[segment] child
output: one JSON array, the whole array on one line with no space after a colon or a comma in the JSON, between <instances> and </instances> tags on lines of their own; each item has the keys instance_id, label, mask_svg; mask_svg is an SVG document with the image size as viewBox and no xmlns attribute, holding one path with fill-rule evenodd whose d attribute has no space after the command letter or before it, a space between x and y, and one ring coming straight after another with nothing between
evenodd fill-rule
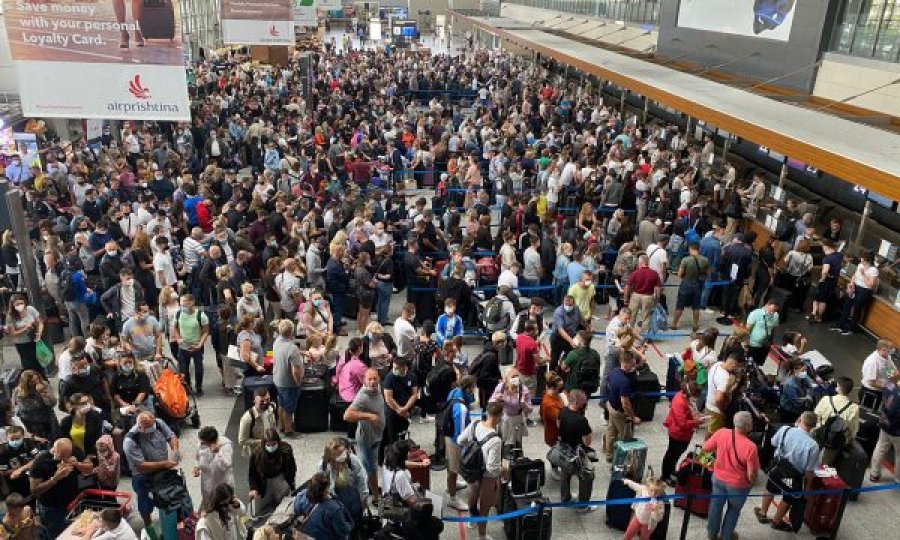
<instances>
[{"instance_id":1,"label":"child","mask_svg":"<svg viewBox=\"0 0 900 540\"><path fill-rule=\"evenodd\" d=\"M19 493L12 493L7 496L5 501L8 513L4 516L0 530L0 538L8 538L18 540L38 540L39 536L37 519L34 515L32 509L26 503L24 498Z\"/></svg>"},{"instance_id":2,"label":"child","mask_svg":"<svg viewBox=\"0 0 900 540\"><path fill-rule=\"evenodd\" d=\"M454 358L454 363L459 372L463 376L468 374L469 357L468 353L463 352L463 337L458 335L453 337L452 342L456 347L457 352Z\"/></svg>"},{"instance_id":3,"label":"child","mask_svg":"<svg viewBox=\"0 0 900 540\"><path fill-rule=\"evenodd\" d=\"M650 477L645 485L624 478L624 483L636 492L636 498L652 498L646 502L637 502L632 505L634 513L622 540L629 540L637 536L642 540L649 540L652 533L664 517L665 507L665 502L656 499L665 495L665 485L663 481L654 477Z\"/></svg>"}]
</instances>

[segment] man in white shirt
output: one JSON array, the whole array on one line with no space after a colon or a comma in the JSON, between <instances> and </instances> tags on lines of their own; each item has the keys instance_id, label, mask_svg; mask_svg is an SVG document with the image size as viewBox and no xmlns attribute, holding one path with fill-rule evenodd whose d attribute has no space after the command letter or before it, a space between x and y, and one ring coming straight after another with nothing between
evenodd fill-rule
<instances>
[{"instance_id":1,"label":"man in white shirt","mask_svg":"<svg viewBox=\"0 0 900 540\"><path fill-rule=\"evenodd\" d=\"M554 163L552 162L548 165L547 178L547 209L548 213L555 213L559 198L559 193L562 186L559 178L556 173Z\"/></svg>"},{"instance_id":2,"label":"man in white shirt","mask_svg":"<svg viewBox=\"0 0 900 540\"><path fill-rule=\"evenodd\" d=\"M159 236L156 241L158 248L158 252L154 254L153 261L153 265L156 287L161 290L164 286L174 286L177 281L177 276L171 256L169 252L169 239L163 236Z\"/></svg>"},{"instance_id":3,"label":"man in white shirt","mask_svg":"<svg viewBox=\"0 0 900 540\"><path fill-rule=\"evenodd\" d=\"M412 322L415 318L416 311L415 304L411 303L406 303L403 308L400 317L397 318L394 324L394 337L397 348L397 353L399 357L411 359L414 353L414 346L417 339L417 334Z\"/></svg>"},{"instance_id":4,"label":"man in white shirt","mask_svg":"<svg viewBox=\"0 0 900 540\"><path fill-rule=\"evenodd\" d=\"M731 393L734 389L728 387L731 375L738 369L743 361L737 354L732 353L723 361L714 363L708 370L708 385L706 401L706 408L710 417L707 427L710 436L724 426L725 410L732 397Z\"/></svg>"},{"instance_id":5,"label":"man in white shirt","mask_svg":"<svg viewBox=\"0 0 900 540\"><path fill-rule=\"evenodd\" d=\"M656 271L660 278L661 283L665 283L668 273L668 260L666 246L670 238L668 234L661 234L656 237L656 244L647 247L647 253L649 260L648 267Z\"/></svg>"},{"instance_id":6,"label":"man in white shirt","mask_svg":"<svg viewBox=\"0 0 900 540\"><path fill-rule=\"evenodd\" d=\"M889 340L881 339L876 342L876 349L863 362L861 376L862 386L859 392L860 405L876 410L880 407L882 397L882 392L886 384L891 380L895 382L900 380L900 375L891 359L891 355L894 350L894 344Z\"/></svg>"},{"instance_id":7,"label":"man in white shirt","mask_svg":"<svg viewBox=\"0 0 900 540\"><path fill-rule=\"evenodd\" d=\"M517 261L512 263L508 269L502 271L498 277L497 286L500 287L505 286L515 291L519 286L518 279L518 274L521 267Z\"/></svg>"},{"instance_id":8,"label":"man in white shirt","mask_svg":"<svg viewBox=\"0 0 900 540\"><path fill-rule=\"evenodd\" d=\"M191 231L191 235L185 239L182 246L184 259L188 271L191 271L198 262L200 253L203 249L203 241L205 240L203 230L199 227L194 227Z\"/></svg>"}]
</instances>

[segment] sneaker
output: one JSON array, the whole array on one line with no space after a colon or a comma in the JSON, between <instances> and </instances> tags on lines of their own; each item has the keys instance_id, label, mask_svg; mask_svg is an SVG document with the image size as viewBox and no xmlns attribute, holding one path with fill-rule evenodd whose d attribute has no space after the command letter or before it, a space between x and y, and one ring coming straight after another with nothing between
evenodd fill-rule
<instances>
[{"instance_id":1,"label":"sneaker","mask_svg":"<svg viewBox=\"0 0 900 540\"><path fill-rule=\"evenodd\" d=\"M434 417L426 415L422 420L423 423L430 423L434 422Z\"/></svg>"},{"instance_id":2,"label":"sneaker","mask_svg":"<svg viewBox=\"0 0 900 540\"><path fill-rule=\"evenodd\" d=\"M468 512L468 504L457 496L451 497L450 498L448 494L447 506L461 512Z\"/></svg>"},{"instance_id":3,"label":"sneaker","mask_svg":"<svg viewBox=\"0 0 900 540\"><path fill-rule=\"evenodd\" d=\"M552 479L556 481L560 481L560 474L559 470L555 468L551 468L550 475Z\"/></svg>"},{"instance_id":4,"label":"sneaker","mask_svg":"<svg viewBox=\"0 0 900 540\"><path fill-rule=\"evenodd\" d=\"M839 333L843 336L849 336L853 334L854 333L850 330L843 330Z\"/></svg>"},{"instance_id":5,"label":"sneaker","mask_svg":"<svg viewBox=\"0 0 900 540\"><path fill-rule=\"evenodd\" d=\"M841 330L843 329L839 326L833 326L829 328L830 331L839 332L843 331Z\"/></svg>"},{"instance_id":6,"label":"sneaker","mask_svg":"<svg viewBox=\"0 0 900 540\"><path fill-rule=\"evenodd\" d=\"M464 480L462 478L458 478L456 484L457 490L463 490L467 488L468 487L468 483Z\"/></svg>"},{"instance_id":7,"label":"sneaker","mask_svg":"<svg viewBox=\"0 0 900 540\"><path fill-rule=\"evenodd\" d=\"M536 427L536 422L530 418L527 418L526 421L526 426L530 428L532 428Z\"/></svg>"},{"instance_id":8,"label":"sneaker","mask_svg":"<svg viewBox=\"0 0 900 540\"><path fill-rule=\"evenodd\" d=\"M577 514L589 514L595 511L598 508L595 506L587 506L585 507L581 507L576 509Z\"/></svg>"},{"instance_id":9,"label":"sneaker","mask_svg":"<svg viewBox=\"0 0 900 540\"><path fill-rule=\"evenodd\" d=\"M477 523L473 522L467 522L466 524L466 528L470 530L473 530L477 528Z\"/></svg>"}]
</instances>

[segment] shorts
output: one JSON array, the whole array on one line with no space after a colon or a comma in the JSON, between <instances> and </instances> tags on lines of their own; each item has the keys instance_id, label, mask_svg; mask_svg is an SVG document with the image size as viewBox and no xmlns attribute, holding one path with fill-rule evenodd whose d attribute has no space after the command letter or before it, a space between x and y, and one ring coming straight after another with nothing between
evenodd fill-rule
<instances>
[{"instance_id":1,"label":"shorts","mask_svg":"<svg viewBox=\"0 0 900 540\"><path fill-rule=\"evenodd\" d=\"M378 462L377 457L380 441L370 445L357 445L358 451L358 456L362 465L370 477L378 473Z\"/></svg>"},{"instance_id":2,"label":"shorts","mask_svg":"<svg viewBox=\"0 0 900 540\"><path fill-rule=\"evenodd\" d=\"M679 287L677 294L676 307L677 310L682 310L686 307L690 307L693 310L698 310L700 307L700 303L703 287L701 282L682 282Z\"/></svg>"},{"instance_id":3,"label":"shorts","mask_svg":"<svg viewBox=\"0 0 900 540\"><path fill-rule=\"evenodd\" d=\"M792 504L801 498L793 496L787 493L794 492L798 492L803 490L802 483L796 488L788 489L779 482L769 478L766 485L766 490L773 495L782 495L783 501L786 503Z\"/></svg>"},{"instance_id":4,"label":"shorts","mask_svg":"<svg viewBox=\"0 0 900 540\"><path fill-rule=\"evenodd\" d=\"M819 282L816 289L815 301L818 302L825 303L833 298L837 283L837 280L833 279L826 279L826 280Z\"/></svg>"},{"instance_id":5,"label":"shorts","mask_svg":"<svg viewBox=\"0 0 900 540\"><path fill-rule=\"evenodd\" d=\"M447 464L447 471L450 473L460 474L460 469L461 451L459 445L453 443L449 437L446 437L445 451Z\"/></svg>"},{"instance_id":6,"label":"shorts","mask_svg":"<svg viewBox=\"0 0 900 540\"><path fill-rule=\"evenodd\" d=\"M299 400L301 389L298 387L279 387L277 390L277 401L280 407L288 414L293 415L296 410L297 404Z\"/></svg>"},{"instance_id":7,"label":"shorts","mask_svg":"<svg viewBox=\"0 0 900 540\"><path fill-rule=\"evenodd\" d=\"M148 478L144 475L133 472L132 481L132 485L134 492L137 497L137 505L138 509L141 514L152 514L154 509L154 505L150 495L148 484Z\"/></svg>"}]
</instances>

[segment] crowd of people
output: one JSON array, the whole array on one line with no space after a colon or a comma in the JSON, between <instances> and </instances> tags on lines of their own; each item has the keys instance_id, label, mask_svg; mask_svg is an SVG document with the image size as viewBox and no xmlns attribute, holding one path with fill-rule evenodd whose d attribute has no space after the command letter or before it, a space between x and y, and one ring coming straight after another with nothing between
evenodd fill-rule
<instances>
[{"instance_id":1,"label":"crowd of people","mask_svg":"<svg viewBox=\"0 0 900 540\"><path fill-rule=\"evenodd\" d=\"M730 497L711 501L709 537L731 540L743 500L760 472L760 419L787 424L771 441L807 485L814 470L841 452L812 438L835 414L846 420L848 443L856 437L861 407L849 401L854 382L843 377L830 384L802 360L803 337L788 333L779 347L779 394L771 408L759 413L760 384L784 309L805 309L809 289L815 289L809 321L821 322L827 304L838 301L840 223L817 236L813 217L788 204L789 229L759 249L745 217L765 201L762 172L740 178L734 165L715 160L712 140L692 141L676 127L639 119L601 101L596 91L560 77L553 63L536 63L495 50L469 49L458 56L330 48L313 53L314 85L303 96L298 57L283 67L254 66L230 55L191 67L195 99L190 123L126 122L90 145L51 146L33 168L14 155L5 175L24 195L30 246L5 231L1 250L8 289L4 334L18 352L22 368L6 402L0 468L8 492L6 526L20 531L39 521L54 537L66 527L66 507L86 484L112 488L128 473L143 523L151 528L159 479L192 460L179 454L178 426L157 415L155 386L170 359L192 395L250 393L235 442L211 425L201 428L192 474L201 478L197 539L244 539L247 504L263 515L296 493L292 510L306 517L304 533L316 539L362 538L373 533L370 507L404 538L436 538L442 529L413 479L418 469L447 469L446 506L473 516L487 515L497 503L508 461L531 431L540 428L548 449L561 447L589 456L577 471L550 461L564 501L572 500L571 479L578 478L577 501L590 501L599 446L607 461L641 423L636 377L649 369L647 338L666 326L677 331L688 308L691 334L666 422L670 442L658 477L628 480L635 491L656 498L674 483L678 464L699 429L707 430L706 450L716 452L711 493ZM310 378L327 384L349 435L328 442L313 478L300 478L292 444L300 397ZM881 341L863 365L861 394L882 421L870 476L878 481L885 453L900 450L900 406L892 343ZM55 361L41 351L49 322L22 291L21 256L34 253L46 311L67 320L70 337ZM854 331L878 281L871 254L862 253L850 282L838 331ZM639 503L625 537L647 537L662 518L659 503ZM435 418L432 450L423 458L406 436L411 422ZM234 492L234 453L248 456L248 493ZM131 539L116 512L103 512L104 538ZM701 314L715 309L732 329L720 348L717 326L701 326ZM815 288L809 245L814 238L824 246L826 260ZM786 494L770 521L775 529L798 527L786 517L794 501ZM211 389L203 374L207 349L212 349L223 387ZM584 413L599 391L604 419L592 426ZM770 476L765 489L774 496L800 486ZM485 336L483 351L469 355L462 344L475 332ZM774 283L791 291L790 307L766 296ZM247 391L243 382L272 373L272 384ZM666 286L676 287L674 313L668 318ZM771 495L754 511L768 523ZM391 318L391 299L403 294L402 309ZM478 538L486 538L486 523L477 523ZM274 538L264 526L256 538Z\"/></svg>"}]
</instances>

